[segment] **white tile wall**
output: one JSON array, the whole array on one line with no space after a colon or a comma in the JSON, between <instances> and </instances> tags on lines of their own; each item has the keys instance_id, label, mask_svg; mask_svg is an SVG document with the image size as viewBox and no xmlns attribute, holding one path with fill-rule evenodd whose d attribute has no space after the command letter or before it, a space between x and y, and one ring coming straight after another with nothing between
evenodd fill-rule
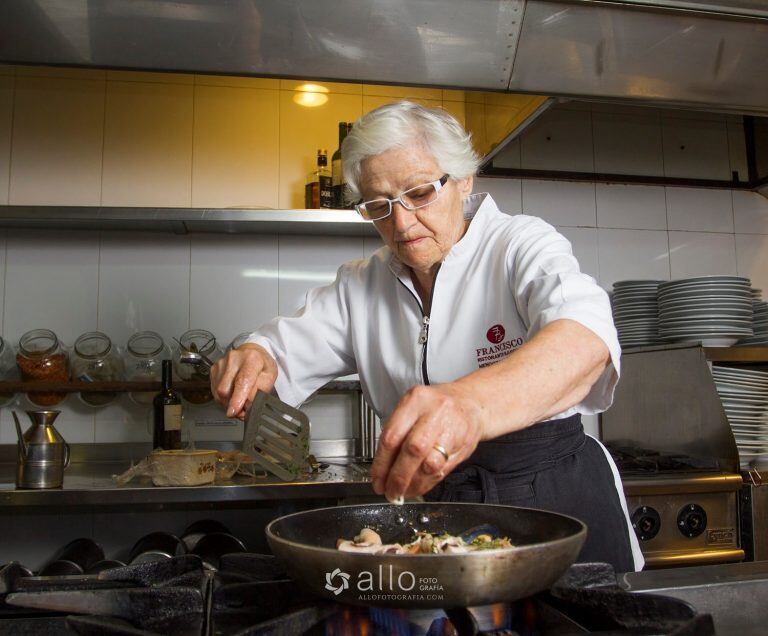
<instances>
[{"instance_id":1,"label":"white tile wall","mask_svg":"<svg viewBox=\"0 0 768 636\"><path fill-rule=\"evenodd\" d=\"M307 291L313 288L330 283L335 279L338 268L344 262L363 258L363 245L360 239L341 237L313 237L311 250L307 250L307 237L293 236L279 236L280 259L279 264L279 300L278 307L280 315L291 315L303 305Z\"/></svg>"},{"instance_id":2,"label":"white tile wall","mask_svg":"<svg viewBox=\"0 0 768 636\"><path fill-rule=\"evenodd\" d=\"M688 119L662 118L664 158L664 172L666 176L688 178L730 179L730 162L727 130L725 121L696 121Z\"/></svg>"},{"instance_id":3,"label":"white tile wall","mask_svg":"<svg viewBox=\"0 0 768 636\"><path fill-rule=\"evenodd\" d=\"M522 186L522 213L540 217L555 225L575 227L596 227L595 183L556 181L524 180Z\"/></svg>"},{"instance_id":4,"label":"white tile wall","mask_svg":"<svg viewBox=\"0 0 768 636\"><path fill-rule=\"evenodd\" d=\"M232 236L218 235L192 235L191 241L190 328L204 328L215 334L221 345L226 346L240 333L254 329L278 314L278 242L276 236L245 235Z\"/></svg>"},{"instance_id":5,"label":"white tile wall","mask_svg":"<svg viewBox=\"0 0 768 636\"><path fill-rule=\"evenodd\" d=\"M144 442L148 443L152 441L152 410L147 406L140 406L131 401L128 395L120 395L116 402L102 409L95 410L92 416L94 420L94 442L99 443L136 442Z\"/></svg>"},{"instance_id":6,"label":"white tile wall","mask_svg":"<svg viewBox=\"0 0 768 636\"><path fill-rule=\"evenodd\" d=\"M753 192L733 190L732 195L735 233L758 234L768 234L768 198Z\"/></svg>"},{"instance_id":7,"label":"white tile wall","mask_svg":"<svg viewBox=\"0 0 768 636\"><path fill-rule=\"evenodd\" d=\"M670 274L667 231L598 229L599 283L609 290L615 281L627 279L646 279L669 280Z\"/></svg>"},{"instance_id":8,"label":"white tile wall","mask_svg":"<svg viewBox=\"0 0 768 636\"><path fill-rule=\"evenodd\" d=\"M579 262L581 271L591 275L596 281L599 277L598 246L597 228L577 228L560 226L556 229L571 242L573 254Z\"/></svg>"},{"instance_id":9,"label":"white tile wall","mask_svg":"<svg viewBox=\"0 0 768 636\"><path fill-rule=\"evenodd\" d=\"M599 227L609 228L659 230L667 230L667 216L665 188L657 186L641 186L617 184L607 184L597 183L596 190L597 222Z\"/></svg>"},{"instance_id":10,"label":"white tile wall","mask_svg":"<svg viewBox=\"0 0 768 636\"><path fill-rule=\"evenodd\" d=\"M521 168L521 144L520 137L518 137L506 145L493 160L494 167L503 168Z\"/></svg>"},{"instance_id":11,"label":"white tile wall","mask_svg":"<svg viewBox=\"0 0 768 636\"><path fill-rule=\"evenodd\" d=\"M733 232L733 207L730 190L667 187L666 191L668 215L668 226L670 230L702 231L707 232Z\"/></svg>"},{"instance_id":12,"label":"white tile wall","mask_svg":"<svg viewBox=\"0 0 768 636\"><path fill-rule=\"evenodd\" d=\"M558 109L550 111L545 119L534 122L521 138L521 164L522 168L591 172L594 168L593 141L591 115L590 111L580 110Z\"/></svg>"},{"instance_id":13,"label":"white tile wall","mask_svg":"<svg viewBox=\"0 0 768 636\"><path fill-rule=\"evenodd\" d=\"M757 235L735 234L737 269L738 275L751 278L753 285L763 290L763 298L768 300L768 235L763 234Z\"/></svg>"},{"instance_id":14,"label":"white tile wall","mask_svg":"<svg viewBox=\"0 0 768 636\"><path fill-rule=\"evenodd\" d=\"M593 112L595 170L600 173L615 174L658 175L663 173L663 160L661 122L657 113Z\"/></svg>"},{"instance_id":15,"label":"white tile wall","mask_svg":"<svg viewBox=\"0 0 768 636\"><path fill-rule=\"evenodd\" d=\"M133 333L144 330L157 331L168 343L189 328L190 306L190 244L189 237L157 234L106 232L102 234L98 286L99 328L108 334L120 345L124 345Z\"/></svg>"},{"instance_id":16,"label":"white tile wall","mask_svg":"<svg viewBox=\"0 0 768 636\"><path fill-rule=\"evenodd\" d=\"M735 239L733 234L693 232L671 232L669 234L669 243L671 274L673 279L712 274L737 274Z\"/></svg>"},{"instance_id":17,"label":"white tile wall","mask_svg":"<svg viewBox=\"0 0 768 636\"><path fill-rule=\"evenodd\" d=\"M518 179L492 178L475 177L473 191L474 193L489 192L501 210L511 215L522 213L522 181Z\"/></svg>"},{"instance_id":18,"label":"white tile wall","mask_svg":"<svg viewBox=\"0 0 768 636\"><path fill-rule=\"evenodd\" d=\"M69 232L9 230L6 257L3 336L15 344L23 333L34 328L47 328L53 330L64 343L71 346L79 334L97 328L97 307L99 240L97 232Z\"/></svg>"}]
</instances>

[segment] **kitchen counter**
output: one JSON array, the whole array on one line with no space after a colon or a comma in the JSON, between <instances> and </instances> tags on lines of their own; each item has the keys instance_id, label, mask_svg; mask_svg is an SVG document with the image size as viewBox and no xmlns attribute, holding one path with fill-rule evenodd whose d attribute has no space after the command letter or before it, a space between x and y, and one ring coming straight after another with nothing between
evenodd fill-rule
<instances>
[{"instance_id":1,"label":"kitchen counter","mask_svg":"<svg viewBox=\"0 0 768 636\"><path fill-rule=\"evenodd\" d=\"M712 615L718 636L734 634L748 636L765 634L768 623L768 561L761 561L694 567L666 569L624 574L620 576L620 583L627 591L642 593L653 593L678 598L688 602L698 610Z\"/></svg>"},{"instance_id":2,"label":"kitchen counter","mask_svg":"<svg viewBox=\"0 0 768 636\"><path fill-rule=\"evenodd\" d=\"M237 476L230 481L203 486L187 487L154 487L148 477L136 478L124 486L117 486L111 476L124 472L131 464L131 458L114 459L99 449L102 454L85 461L75 461L66 469L63 488L43 490L20 490L15 488L15 462L0 461L0 509L21 506L102 506L252 502L291 499L374 497L366 464L356 464L347 458L322 460L331 464L325 469L311 473L294 482L285 482L272 475L256 478ZM146 453L134 452L131 457L135 461ZM73 451L73 458L83 457L83 451Z\"/></svg>"}]
</instances>

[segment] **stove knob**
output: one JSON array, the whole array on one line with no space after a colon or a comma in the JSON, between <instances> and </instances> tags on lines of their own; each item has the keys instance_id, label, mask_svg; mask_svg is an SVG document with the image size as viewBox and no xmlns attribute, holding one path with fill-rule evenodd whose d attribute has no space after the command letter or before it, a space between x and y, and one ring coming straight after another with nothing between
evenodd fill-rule
<instances>
[{"instance_id":1,"label":"stove knob","mask_svg":"<svg viewBox=\"0 0 768 636\"><path fill-rule=\"evenodd\" d=\"M631 520L632 524L637 536L640 541L646 541L655 537L659 532L661 525L661 521L659 513L653 508L648 506L642 506L634 511Z\"/></svg>"},{"instance_id":2,"label":"stove knob","mask_svg":"<svg viewBox=\"0 0 768 636\"><path fill-rule=\"evenodd\" d=\"M701 506L694 504L688 504L681 509L678 515L678 528L683 535L692 538L696 537L703 533L707 525L707 514Z\"/></svg>"}]
</instances>

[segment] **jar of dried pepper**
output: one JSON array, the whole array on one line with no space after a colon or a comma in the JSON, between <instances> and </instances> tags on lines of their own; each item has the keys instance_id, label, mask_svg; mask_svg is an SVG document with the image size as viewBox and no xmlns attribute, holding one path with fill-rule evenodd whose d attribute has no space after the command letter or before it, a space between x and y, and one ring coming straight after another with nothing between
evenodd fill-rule
<instances>
[{"instance_id":1,"label":"jar of dried pepper","mask_svg":"<svg viewBox=\"0 0 768 636\"><path fill-rule=\"evenodd\" d=\"M75 342L71 365L73 380L85 382L99 382L118 381L123 379L123 362L110 338L102 332L95 331L82 334ZM79 396L85 404L96 407L105 406L115 401L119 393L115 391L82 391Z\"/></svg>"},{"instance_id":2,"label":"jar of dried pepper","mask_svg":"<svg viewBox=\"0 0 768 636\"><path fill-rule=\"evenodd\" d=\"M54 383L66 383L69 379L69 363L68 354L53 331L46 329L34 329L24 334L19 340L19 350L16 356L16 362L24 381ZM28 400L39 406L50 406L58 404L66 398L66 392L60 392L54 390L32 391L27 393Z\"/></svg>"},{"instance_id":3,"label":"jar of dried pepper","mask_svg":"<svg viewBox=\"0 0 768 636\"><path fill-rule=\"evenodd\" d=\"M16 361L12 345L0 336L0 381L18 381L20 378L19 370ZM9 404L15 397L15 393L4 391L0 391L0 407Z\"/></svg>"},{"instance_id":4,"label":"jar of dried pepper","mask_svg":"<svg viewBox=\"0 0 768 636\"><path fill-rule=\"evenodd\" d=\"M214 363L225 355L217 342L215 336L209 331L202 329L191 329L182 334L178 340L179 348L174 357L174 372L181 380L190 381L197 381L209 383L210 379L209 369L207 365L193 365L179 361L182 350L201 354ZM209 388L180 391L182 398L193 404L204 404L213 400L213 396Z\"/></svg>"},{"instance_id":5,"label":"jar of dried pepper","mask_svg":"<svg viewBox=\"0 0 768 636\"><path fill-rule=\"evenodd\" d=\"M162 359L171 359L171 352L161 336L157 333L152 331L144 331L136 333L129 339L123 356L126 380L131 381L145 381L160 382L162 373ZM130 398L139 405L151 405L158 391L149 391L147 392L130 392Z\"/></svg>"}]
</instances>

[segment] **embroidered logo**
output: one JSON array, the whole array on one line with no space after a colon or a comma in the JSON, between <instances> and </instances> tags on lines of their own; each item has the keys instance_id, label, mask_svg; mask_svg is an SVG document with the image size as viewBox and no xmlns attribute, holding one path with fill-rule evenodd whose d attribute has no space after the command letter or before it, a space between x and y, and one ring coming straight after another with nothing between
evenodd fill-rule
<instances>
[{"instance_id":1,"label":"embroidered logo","mask_svg":"<svg viewBox=\"0 0 768 636\"><path fill-rule=\"evenodd\" d=\"M500 324L495 324L486 331L486 337L492 346L480 347L476 349L476 356L479 369L488 366L507 356L518 347L522 345L524 341L523 337L512 338L505 341L506 333L505 328Z\"/></svg>"},{"instance_id":2,"label":"embroidered logo","mask_svg":"<svg viewBox=\"0 0 768 636\"><path fill-rule=\"evenodd\" d=\"M504 339L505 335L505 331L504 327L500 324L496 324L489 329L486 334L487 340L493 344L497 344L501 343Z\"/></svg>"}]
</instances>

